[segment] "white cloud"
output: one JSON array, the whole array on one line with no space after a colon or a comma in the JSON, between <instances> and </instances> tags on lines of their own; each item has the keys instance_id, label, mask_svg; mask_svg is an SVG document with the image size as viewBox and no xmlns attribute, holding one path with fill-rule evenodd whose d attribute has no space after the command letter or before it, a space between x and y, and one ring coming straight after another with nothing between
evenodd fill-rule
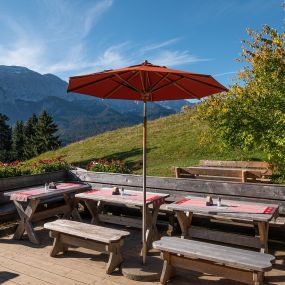
<instances>
[{"instance_id":1,"label":"white cloud","mask_svg":"<svg viewBox=\"0 0 285 285\"><path fill-rule=\"evenodd\" d=\"M112 5L113 0L104 0L93 2L80 1L80 2L61 0L42 0L34 3L41 5L41 9L35 9L34 17L41 20L37 22L27 16L20 19L11 15L0 16L0 22L5 28L6 39L3 35L0 39L0 64L9 65L19 65L24 66L42 73L52 72L57 73L75 70L83 66L88 65L84 56L86 53L86 45L85 38L99 19Z\"/></svg>"},{"instance_id":2,"label":"white cloud","mask_svg":"<svg viewBox=\"0 0 285 285\"><path fill-rule=\"evenodd\" d=\"M191 54L189 51L178 51L166 50L161 52L157 55L151 58L151 61L153 61L153 63L168 66L174 66L186 64L199 62L204 61L210 61L214 59L203 59Z\"/></svg>"},{"instance_id":3,"label":"white cloud","mask_svg":"<svg viewBox=\"0 0 285 285\"><path fill-rule=\"evenodd\" d=\"M155 50L160 49L173 44L179 41L181 39L179 38L174 38L160 43L156 43L148 45L142 48L141 47L141 52L145 53L146 52Z\"/></svg>"},{"instance_id":4,"label":"white cloud","mask_svg":"<svg viewBox=\"0 0 285 285\"><path fill-rule=\"evenodd\" d=\"M90 31L96 22L99 20L100 16L112 6L113 2L112 0L107 0L99 2L95 5L87 12L84 22L84 27L83 36L86 36Z\"/></svg>"},{"instance_id":5,"label":"white cloud","mask_svg":"<svg viewBox=\"0 0 285 285\"><path fill-rule=\"evenodd\" d=\"M213 75L215 77L223 76L231 74L235 74L238 72L236 71L231 71L229 72L221 73Z\"/></svg>"},{"instance_id":6,"label":"white cloud","mask_svg":"<svg viewBox=\"0 0 285 285\"><path fill-rule=\"evenodd\" d=\"M84 0L71 1L63 0L35 0L41 9L35 9L34 19L27 16L20 19L11 15L0 15L0 23L4 24L6 31L6 37L0 37L0 64L9 65L18 65L27 67L41 73L54 73L66 80L70 75L89 73L107 69L117 68L132 65L142 62L147 59L155 64L170 66L176 66L208 60L194 55L188 50L182 50L177 47L177 43L182 39L177 37L164 40L160 42L152 43L148 41L136 42L127 41L114 43L104 39L100 46L96 51L92 50L91 57L89 53L88 37L91 33L93 28L97 23L113 5L113 0L88 1ZM103 42L105 46L101 47Z\"/></svg>"}]
</instances>

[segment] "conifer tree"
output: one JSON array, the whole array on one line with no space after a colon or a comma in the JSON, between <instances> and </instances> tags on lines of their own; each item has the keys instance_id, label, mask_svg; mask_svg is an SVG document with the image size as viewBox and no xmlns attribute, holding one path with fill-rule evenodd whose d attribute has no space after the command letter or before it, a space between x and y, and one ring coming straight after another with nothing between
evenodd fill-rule
<instances>
[{"instance_id":1,"label":"conifer tree","mask_svg":"<svg viewBox=\"0 0 285 285\"><path fill-rule=\"evenodd\" d=\"M24 127L25 144L24 149L24 158L27 159L31 158L37 155L38 154L37 145L37 128L38 120L37 116L33 113L31 117L28 120Z\"/></svg>"},{"instance_id":2,"label":"conifer tree","mask_svg":"<svg viewBox=\"0 0 285 285\"><path fill-rule=\"evenodd\" d=\"M7 124L8 118L6 115L0 113L0 161L6 161L10 160L11 156L12 140L12 131L11 127Z\"/></svg>"},{"instance_id":3,"label":"conifer tree","mask_svg":"<svg viewBox=\"0 0 285 285\"><path fill-rule=\"evenodd\" d=\"M20 160L24 159L25 138L24 128L24 124L23 121L17 121L13 130L12 138L13 140L13 151L14 159Z\"/></svg>"},{"instance_id":4,"label":"conifer tree","mask_svg":"<svg viewBox=\"0 0 285 285\"><path fill-rule=\"evenodd\" d=\"M37 129L37 140L38 138L37 147L38 153L41 153L58 148L60 145L59 137L55 135L58 130L57 125L53 122L53 118L45 111L43 111L40 115L38 120Z\"/></svg>"}]
</instances>

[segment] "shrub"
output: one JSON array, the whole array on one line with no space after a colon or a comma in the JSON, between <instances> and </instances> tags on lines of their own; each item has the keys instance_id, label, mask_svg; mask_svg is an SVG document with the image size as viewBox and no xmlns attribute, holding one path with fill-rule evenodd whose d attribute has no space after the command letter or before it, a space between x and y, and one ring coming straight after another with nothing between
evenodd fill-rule
<instances>
[{"instance_id":1,"label":"shrub","mask_svg":"<svg viewBox=\"0 0 285 285\"><path fill-rule=\"evenodd\" d=\"M62 170L67 170L70 168L68 163L61 157L59 157L55 158L46 160L40 160L32 165L31 170L31 174L38 174L55 171Z\"/></svg>"},{"instance_id":2,"label":"shrub","mask_svg":"<svg viewBox=\"0 0 285 285\"><path fill-rule=\"evenodd\" d=\"M56 171L61 170L66 170L70 168L68 163L62 158L64 157L59 157L47 160L42 160L32 163L31 163L16 161L9 163L4 163L0 162L0 178L3 178L19 176L23 175L40 174L48 172Z\"/></svg>"},{"instance_id":3,"label":"shrub","mask_svg":"<svg viewBox=\"0 0 285 285\"><path fill-rule=\"evenodd\" d=\"M117 160L113 160L101 159L99 160L92 161L87 165L87 169L91 171L98 172L102 172L121 173L129 173L131 172L123 161Z\"/></svg>"}]
</instances>

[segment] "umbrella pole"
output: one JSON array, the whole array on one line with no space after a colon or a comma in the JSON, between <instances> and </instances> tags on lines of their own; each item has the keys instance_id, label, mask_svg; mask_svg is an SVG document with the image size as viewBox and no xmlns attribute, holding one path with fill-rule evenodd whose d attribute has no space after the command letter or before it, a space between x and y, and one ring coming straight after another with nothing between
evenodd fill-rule
<instances>
[{"instance_id":1,"label":"umbrella pole","mask_svg":"<svg viewBox=\"0 0 285 285\"><path fill-rule=\"evenodd\" d=\"M147 263L146 262L147 247L146 242L146 156L147 144L146 146L147 140L147 103L148 102L144 101L144 115L143 134L143 224L142 239L143 245L142 250L143 264Z\"/></svg>"}]
</instances>

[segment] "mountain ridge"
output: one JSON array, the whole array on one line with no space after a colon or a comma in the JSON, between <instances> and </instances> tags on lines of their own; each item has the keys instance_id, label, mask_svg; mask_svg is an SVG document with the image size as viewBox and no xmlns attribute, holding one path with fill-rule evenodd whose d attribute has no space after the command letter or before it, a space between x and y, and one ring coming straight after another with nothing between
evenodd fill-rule
<instances>
[{"instance_id":1,"label":"mountain ridge","mask_svg":"<svg viewBox=\"0 0 285 285\"><path fill-rule=\"evenodd\" d=\"M26 121L34 112L38 115L41 111L45 110L53 116L55 122L59 127L59 135L64 144L67 144L105 131L136 124L142 122L143 102L120 100L105 100L94 97L87 96L66 92L67 86L67 82L52 74L41 74L25 67L17 66L8 66L0 65L0 112L6 114L10 119L9 124L14 125L17 120L21 120ZM150 120L169 115L179 112L182 105L191 105L188 101L183 101L177 102L149 103L148 116Z\"/></svg>"}]
</instances>

